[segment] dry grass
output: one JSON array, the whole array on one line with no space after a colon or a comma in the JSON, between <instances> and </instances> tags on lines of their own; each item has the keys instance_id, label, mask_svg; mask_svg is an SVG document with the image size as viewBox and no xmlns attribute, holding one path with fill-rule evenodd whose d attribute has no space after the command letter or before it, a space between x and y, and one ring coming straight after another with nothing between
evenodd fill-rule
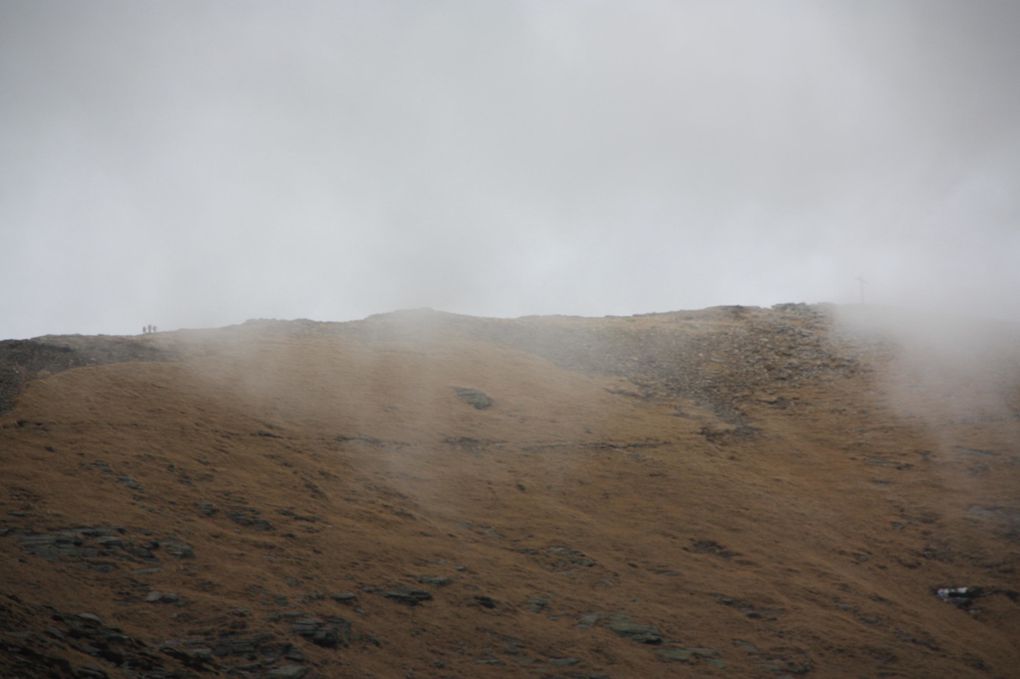
<instances>
[{"instance_id":1,"label":"dry grass","mask_svg":"<svg viewBox=\"0 0 1020 679\"><path fill-rule=\"evenodd\" d=\"M972 613L937 599L931 588L945 585L1017 590L1020 421L1011 411L932 424L896 408L883 388L886 354L857 354L840 368L797 365L798 379L740 383L737 360L690 359L710 385L687 394L678 382L655 384L647 361L636 361L630 378L619 354L601 368L575 360L560 333L581 327L605 340L623 332L636 347L656 336L663 363L694 341L724 351L727 337L767 339L776 326L804 330L789 346L818 342L824 330L793 315L708 313L623 319L529 319L518 322L371 320L349 326L255 325L202 333L171 333L137 339L175 348L180 361L81 367L34 381L0 422L2 586L7 629L0 633L0 671L31 676L16 647L104 669L111 676L138 676L44 635L52 610L93 613L149 646L170 671L191 672L157 649L168 639L214 638L227 631L266 632L296 644L313 673L323 677L652 676L1019 677L1020 610L1005 592L979 598ZM122 527L128 536L184 540L196 555L181 561L158 551L158 572L135 573L148 565L113 558L109 573L87 567L97 558L42 558L21 547L24 535L83 525ZM350 620L355 637L347 647L327 650L298 639L279 614L293 610ZM618 615L659 628L664 644L641 644L613 633L607 623ZM377 592L401 585L428 589L435 598L412 609ZM495 402L479 410L457 398L455 387L480 388ZM674 647L715 649L685 662L666 662L658 651ZM145 603L150 590L177 593L182 605ZM238 524L228 514L240 511L268 520L272 528ZM447 586L421 585L418 576L450 577ZM219 670L246 665L243 658L220 658ZM357 593L355 605L328 598L338 592ZM613 353L596 345L590 357Z\"/></svg>"}]
</instances>

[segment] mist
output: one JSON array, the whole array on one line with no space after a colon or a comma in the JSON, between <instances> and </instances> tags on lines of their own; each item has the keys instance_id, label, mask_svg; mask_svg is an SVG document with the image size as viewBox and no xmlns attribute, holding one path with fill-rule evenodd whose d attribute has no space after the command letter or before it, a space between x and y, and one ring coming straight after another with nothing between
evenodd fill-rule
<instances>
[{"instance_id":1,"label":"mist","mask_svg":"<svg viewBox=\"0 0 1020 679\"><path fill-rule=\"evenodd\" d=\"M835 337L859 342L889 359L877 383L886 402L902 415L920 420L930 432L940 432L959 424L973 424L988 420L1020 418L1020 326L1014 323L990 321L978 318L929 312L909 311L896 307L853 305L836 309L834 328Z\"/></svg>"},{"instance_id":2,"label":"mist","mask_svg":"<svg viewBox=\"0 0 1020 679\"><path fill-rule=\"evenodd\" d=\"M0 7L0 338L54 333L137 333L146 322L164 329L223 325L263 317L345 320L400 308L425 306L473 315L624 314L725 304L765 305L789 301L860 302L876 303L938 309L1009 321L1020 320L1020 82L1019 6L1010 2L777 2L510 3L28 2L7 0Z\"/></svg>"}]
</instances>

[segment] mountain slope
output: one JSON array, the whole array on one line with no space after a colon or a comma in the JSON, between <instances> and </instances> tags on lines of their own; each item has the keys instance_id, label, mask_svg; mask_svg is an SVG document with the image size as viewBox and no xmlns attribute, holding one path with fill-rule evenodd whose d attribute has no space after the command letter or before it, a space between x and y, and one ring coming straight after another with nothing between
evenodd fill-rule
<instances>
[{"instance_id":1,"label":"mountain slope","mask_svg":"<svg viewBox=\"0 0 1020 679\"><path fill-rule=\"evenodd\" d=\"M932 422L948 395L903 366L901 349L882 338L841 332L827 309L790 305L768 310L734 307L623 318L479 319L427 311L401 312L343 324L259 321L220 330L175 332L135 338L47 338L0 359L21 367L0 431L3 474L0 527L0 672L7 676L349 676L353 677L578 676L1016 676L1020 630L1016 571L1020 549L1020 399L1012 353L994 372L966 385L979 409L961 408ZM943 601L937 589L979 586Z\"/></svg>"}]
</instances>

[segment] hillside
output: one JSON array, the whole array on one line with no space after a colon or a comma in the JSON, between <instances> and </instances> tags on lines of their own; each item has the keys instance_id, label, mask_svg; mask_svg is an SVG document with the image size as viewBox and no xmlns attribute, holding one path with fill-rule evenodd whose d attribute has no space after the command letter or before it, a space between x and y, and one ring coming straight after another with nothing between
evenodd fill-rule
<instances>
[{"instance_id":1,"label":"hillside","mask_svg":"<svg viewBox=\"0 0 1020 679\"><path fill-rule=\"evenodd\" d=\"M1020 357L1012 327L994 328L980 344L940 345L935 332L904 339L860 309L782 305L771 309L729 307L628 317L483 319L423 310L381 315L355 322L255 321L232 327L128 337L51 337L0 343L0 675L7 677L614 677L1020 677Z\"/></svg>"}]
</instances>

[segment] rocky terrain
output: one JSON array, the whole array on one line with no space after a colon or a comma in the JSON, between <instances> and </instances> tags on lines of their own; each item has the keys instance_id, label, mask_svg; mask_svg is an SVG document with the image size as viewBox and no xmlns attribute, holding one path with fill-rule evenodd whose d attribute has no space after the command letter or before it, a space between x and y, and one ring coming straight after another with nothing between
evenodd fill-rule
<instances>
[{"instance_id":1,"label":"rocky terrain","mask_svg":"<svg viewBox=\"0 0 1020 679\"><path fill-rule=\"evenodd\" d=\"M510 677L1020 677L1020 366L1013 328L990 330L994 341L942 351L933 331L900 336L883 326L850 322L868 310L784 304L771 309L729 307L628 317L483 319L423 310L381 315L355 322L256 321L217 330L163 332L135 337L49 337L0 343L0 677Z\"/></svg>"}]
</instances>

